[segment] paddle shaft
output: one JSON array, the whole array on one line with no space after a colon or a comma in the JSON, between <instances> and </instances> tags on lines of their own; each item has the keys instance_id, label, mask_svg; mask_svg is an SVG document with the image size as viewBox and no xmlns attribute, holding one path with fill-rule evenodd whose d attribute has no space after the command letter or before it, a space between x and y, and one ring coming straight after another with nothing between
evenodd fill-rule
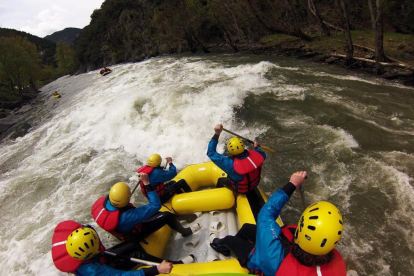
<instances>
[{"instance_id":1,"label":"paddle shaft","mask_svg":"<svg viewBox=\"0 0 414 276\"><path fill-rule=\"evenodd\" d=\"M300 188L299 189L301 197L302 204L304 209L306 209L306 205L307 207L305 199L304 190L304 189L302 185L298 187ZM309 177L305 176L305 180L306 179Z\"/></svg>"},{"instance_id":2,"label":"paddle shaft","mask_svg":"<svg viewBox=\"0 0 414 276\"><path fill-rule=\"evenodd\" d=\"M137 184L134 188L131 193L131 195L134 194L135 191L139 185L140 181L140 179Z\"/></svg>"},{"instance_id":3,"label":"paddle shaft","mask_svg":"<svg viewBox=\"0 0 414 276\"><path fill-rule=\"evenodd\" d=\"M224 128L221 129L236 136L240 138L245 140L254 145L254 142L246 138L239 135ZM275 151L275 150L265 146L262 146L258 144L257 146L263 150L267 152L274 153Z\"/></svg>"},{"instance_id":4,"label":"paddle shaft","mask_svg":"<svg viewBox=\"0 0 414 276\"><path fill-rule=\"evenodd\" d=\"M254 142L250 140L235 133L231 131L224 128L223 129L223 130L238 137L247 141L250 143L254 144Z\"/></svg>"},{"instance_id":5,"label":"paddle shaft","mask_svg":"<svg viewBox=\"0 0 414 276\"><path fill-rule=\"evenodd\" d=\"M105 251L105 254L116 257L121 257L119 258L130 260L131 262L138 263L150 266L158 266L160 263L153 262L145 260L135 258L131 258L116 254L116 253L108 251Z\"/></svg>"},{"instance_id":6,"label":"paddle shaft","mask_svg":"<svg viewBox=\"0 0 414 276\"><path fill-rule=\"evenodd\" d=\"M301 197L302 204L304 209L306 209L306 205L304 193L304 189L303 186L300 186L299 189Z\"/></svg>"}]
</instances>

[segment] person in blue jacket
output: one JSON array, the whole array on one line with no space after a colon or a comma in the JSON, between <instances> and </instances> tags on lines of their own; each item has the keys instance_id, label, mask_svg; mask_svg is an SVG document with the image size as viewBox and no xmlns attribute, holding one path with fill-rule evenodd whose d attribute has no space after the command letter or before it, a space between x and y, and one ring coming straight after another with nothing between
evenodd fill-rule
<instances>
[{"instance_id":1,"label":"person in blue jacket","mask_svg":"<svg viewBox=\"0 0 414 276\"><path fill-rule=\"evenodd\" d=\"M299 171L292 174L289 181L283 188L276 191L262 208L258 216L257 225L245 224L235 236L227 236L219 240L213 233L210 237L211 247L217 251L227 256L232 252L236 255L241 265L248 268L252 274L268 276L324 275L331 276L346 276L345 264L341 256L334 248L341 238L343 227L342 216L337 208L331 203L322 201L311 204L303 213L297 226L287 226L282 229L276 221L283 207L297 187L301 186L305 181L307 171Z\"/></svg>"},{"instance_id":2,"label":"person in blue jacket","mask_svg":"<svg viewBox=\"0 0 414 276\"><path fill-rule=\"evenodd\" d=\"M101 197L96 201L92 207L91 212L94 219L98 225L115 236L122 241L135 240L141 241L147 236L167 224L170 227L180 233L185 237L192 235L196 231L202 227L197 224L184 228L174 215L169 212L159 212L161 205L160 200L152 185L150 185L149 179L147 173L140 173L141 180L143 181L148 196L149 204L136 207L130 203L131 192L129 186L123 182L119 182L112 186L108 196Z\"/></svg>"},{"instance_id":3,"label":"person in blue jacket","mask_svg":"<svg viewBox=\"0 0 414 276\"><path fill-rule=\"evenodd\" d=\"M173 268L173 264L164 260L158 265L148 268L143 268L139 270L129 271L116 269L106 264L106 259L104 254L105 250L96 231L90 226L85 226L73 221L68 220L60 223L55 229L52 242L52 256L54 264L60 271L74 274L78 276L141 276L152 276L160 274L169 274Z\"/></svg>"},{"instance_id":4,"label":"person in blue jacket","mask_svg":"<svg viewBox=\"0 0 414 276\"><path fill-rule=\"evenodd\" d=\"M237 137L232 137L227 143L227 148L232 156L230 157L217 153L216 148L217 148L218 140L223 128L223 124L217 124L214 128L215 133L208 145L207 155L211 160L215 164L225 172L230 179L231 184L234 190L240 193L248 193L258 186L261 178L262 165L267 155L258 147L258 143L256 140L253 144L254 149L250 150L246 150L243 141Z\"/></svg>"},{"instance_id":5,"label":"person in blue jacket","mask_svg":"<svg viewBox=\"0 0 414 276\"><path fill-rule=\"evenodd\" d=\"M168 167L168 169L161 167L161 162L162 160L160 154L151 154L147 160L147 164L137 169L137 174L144 173L149 174L149 180L154 189L157 193L162 203L166 202L173 196L177 193L190 192L192 191L190 187L184 179L177 182L172 180L177 174L177 170L175 166L172 162L172 157L165 157ZM141 189L143 195L148 198L147 192L144 185L142 181L139 182Z\"/></svg>"}]
</instances>

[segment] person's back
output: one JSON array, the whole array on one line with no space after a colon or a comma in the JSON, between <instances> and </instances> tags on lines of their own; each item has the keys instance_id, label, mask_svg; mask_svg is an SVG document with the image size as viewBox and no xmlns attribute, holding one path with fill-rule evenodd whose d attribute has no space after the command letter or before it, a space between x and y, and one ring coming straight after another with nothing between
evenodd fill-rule
<instances>
[{"instance_id":1,"label":"person's back","mask_svg":"<svg viewBox=\"0 0 414 276\"><path fill-rule=\"evenodd\" d=\"M167 274L171 272L172 267L171 263L164 261L156 267L144 268L138 271L128 271L115 269L107 265L103 254L105 249L101 242L97 233L91 226L84 226L74 221L69 221L60 222L55 229L52 240L52 258L56 268L63 272L72 273L78 276L107 276L111 275L122 276L153 276L162 273Z\"/></svg>"},{"instance_id":2,"label":"person's back","mask_svg":"<svg viewBox=\"0 0 414 276\"><path fill-rule=\"evenodd\" d=\"M91 209L91 214L98 225L122 241L136 240L140 241L152 233L156 231L165 225L180 233L185 237L189 236L202 227L198 224L184 228L173 214L169 212L159 212L161 205L160 199L154 189L150 184L148 175L144 173L140 173L140 177L147 192L148 198L150 204L134 207L130 202L131 191L128 185L122 181L112 186L108 197L101 197L95 202Z\"/></svg>"},{"instance_id":3,"label":"person's back","mask_svg":"<svg viewBox=\"0 0 414 276\"><path fill-rule=\"evenodd\" d=\"M252 150L246 150L243 141L237 137L230 138L226 146L232 156L231 158L218 153L216 151L218 140L223 128L222 124L219 124L214 127L215 134L210 141L208 146L207 155L213 163L214 163L225 172L226 172L231 181L232 186L234 190L240 193L247 193L259 185L261 178L262 165L266 157L266 155L258 146L257 140L253 143L254 149Z\"/></svg>"},{"instance_id":4,"label":"person's back","mask_svg":"<svg viewBox=\"0 0 414 276\"><path fill-rule=\"evenodd\" d=\"M295 188L301 185L302 178L292 175L290 182L274 194L264 206L259 214L257 230L256 246L252 253L247 266L252 272L267 276L273 275L282 276L346 276L346 269L344 261L339 253L334 248L337 243L341 239L343 227L342 216L337 208L331 203L322 201L310 205L303 213L298 223L299 227L293 226L289 226L281 228L275 221L284 205L289 199ZM304 180L305 175L300 175ZM320 274L323 270L324 274Z\"/></svg>"},{"instance_id":5,"label":"person's back","mask_svg":"<svg viewBox=\"0 0 414 276\"><path fill-rule=\"evenodd\" d=\"M237 257L241 265L248 268L251 274L269 276L346 276L346 271L345 263L340 254L334 248L341 238L343 227L342 216L337 208L329 202L317 202L309 206L303 213L298 223L299 227L293 226L280 227L276 220L279 216L282 209L296 189L305 183L306 171L299 171L292 174L289 182L273 194L261 209L257 221L257 225L245 223L234 237L230 235L220 239L211 234L209 239L211 248L228 257L231 251Z\"/></svg>"},{"instance_id":6,"label":"person's back","mask_svg":"<svg viewBox=\"0 0 414 276\"><path fill-rule=\"evenodd\" d=\"M149 175L149 181L151 186L153 186L159 197L162 203L166 202L173 196L178 193L186 192L190 192L192 191L187 182L183 179L177 182L171 181L177 174L177 170L173 163L171 157L165 157L167 163L168 169L161 168L161 163L162 159L159 154L151 154L147 160L147 164L137 169L137 173L145 173ZM142 181L139 182L141 188L142 194L146 197L148 197Z\"/></svg>"},{"instance_id":7,"label":"person's back","mask_svg":"<svg viewBox=\"0 0 414 276\"><path fill-rule=\"evenodd\" d=\"M289 253L287 254L277 271L276 276L321 276L319 275L328 276L346 276L346 268L345 263L341 255L336 249L332 249L328 254L320 256L313 255L301 249L298 245L294 243L294 234L297 228L296 225L282 227L283 240L285 238L289 247L284 250Z\"/></svg>"}]
</instances>

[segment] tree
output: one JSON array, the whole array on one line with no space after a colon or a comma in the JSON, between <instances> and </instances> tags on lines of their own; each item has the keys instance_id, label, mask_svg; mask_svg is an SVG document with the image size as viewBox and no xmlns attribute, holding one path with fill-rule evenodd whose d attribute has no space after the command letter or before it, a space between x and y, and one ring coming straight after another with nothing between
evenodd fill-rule
<instances>
[{"instance_id":1,"label":"tree","mask_svg":"<svg viewBox=\"0 0 414 276\"><path fill-rule=\"evenodd\" d=\"M317 21L325 35L330 36L330 31L328 27L326 25L320 14L318 9L315 3L317 1L312 0L308 0L308 8L317 20Z\"/></svg>"},{"instance_id":2,"label":"tree","mask_svg":"<svg viewBox=\"0 0 414 276\"><path fill-rule=\"evenodd\" d=\"M71 74L72 73L77 69L78 63L75 54L75 52L70 46L63 42L58 42L57 44L56 53L54 57L58 65L58 71L59 75Z\"/></svg>"},{"instance_id":3,"label":"tree","mask_svg":"<svg viewBox=\"0 0 414 276\"><path fill-rule=\"evenodd\" d=\"M382 67L380 63L385 61L385 56L383 42L383 24L382 5L385 0L375 0L375 7L373 4L373 0L368 0L368 4L372 23L372 27L374 32L375 57L375 69L377 74L379 75L383 73Z\"/></svg>"},{"instance_id":4,"label":"tree","mask_svg":"<svg viewBox=\"0 0 414 276\"><path fill-rule=\"evenodd\" d=\"M346 1L347 0L335 0L335 3L340 13L341 17L341 24L343 28L346 39L346 52L345 65L347 66L351 64L353 57L353 50L354 52L352 38L351 36L348 11L348 7Z\"/></svg>"},{"instance_id":5,"label":"tree","mask_svg":"<svg viewBox=\"0 0 414 276\"><path fill-rule=\"evenodd\" d=\"M1 71L0 76L2 79L1 83L7 83L9 92L14 93L17 91L22 103L23 99L23 93L26 88L30 87L35 91L37 90L36 83L38 79L40 70L40 59L35 46L33 43L29 42L27 38L14 37L10 38L0 38L0 69Z\"/></svg>"}]
</instances>

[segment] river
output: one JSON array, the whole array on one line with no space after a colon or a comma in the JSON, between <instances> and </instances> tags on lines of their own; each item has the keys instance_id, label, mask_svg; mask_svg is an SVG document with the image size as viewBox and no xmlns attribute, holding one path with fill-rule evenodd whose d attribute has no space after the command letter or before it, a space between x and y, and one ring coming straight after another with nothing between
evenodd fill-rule
<instances>
[{"instance_id":1,"label":"river","mask_svg":"<svg viewBox=\"0 0 414 276\"><path fill-rule=\"evenodd\" d=\"M132 188L137 182L136 170L151 153L158 153L163 157L171 156L178 170L188 165L208 161L206 150L216 124L223 123L224 127L276 150L265 160L261 186L269 196L287 182L291 173L297 170L308 170L309 177L304 187L307 204L324 199L333 203L342 211L344 219L344 235L337 248L345 259L349 276L376 275L412 276L414 272L414 107L414 90L370 76L321 64L287 58L251 55L222 55L157 57L143 62L113 66L111 74L101 77L97 71L79 75L63 77L43 87L39 104L34 107L30 118L33 128L25 136L12 141L6 139L1 142L0 161L0 208L1 214L0 259L1 275L63 275L53 265L50 252L52 232L60 221L71 219L82 223L95 225L90 214L90 208L96 199L106 194L115 182L126 181ZM300 194L296 191L280 215L286 224L296 224L303 209ZM113 238L96 227L106 247L114 242ZM218 149L224 153L226 139L231 136L222 132ZM138 190L131 199L136 204L147 203ZM59 100L51 96L56 89L62 96Z\"/></svg>"}]
</instances>

